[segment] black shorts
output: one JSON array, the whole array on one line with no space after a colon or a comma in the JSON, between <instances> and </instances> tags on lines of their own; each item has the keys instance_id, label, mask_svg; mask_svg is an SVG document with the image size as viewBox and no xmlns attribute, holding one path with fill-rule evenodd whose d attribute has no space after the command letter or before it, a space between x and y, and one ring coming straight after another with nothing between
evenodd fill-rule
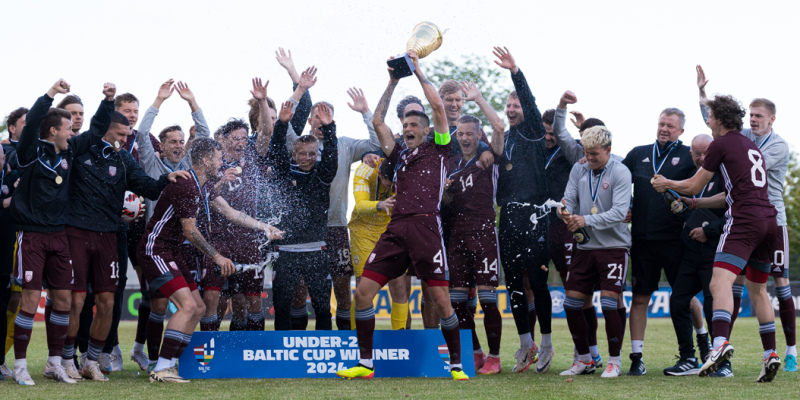
<instances>
[{"instance_id":1,"label":"black shorts","mask_svg":"<svg viewBox=\"0 0 800 400\"><path fill-rule=\"evenodd\" d=\"M348 228L345 226L328 227L328 232L326 240L326 252L328 256L331 278L354 276L354 271L351 256Z\"/></svg>"},{"instance_id":2,"label":"black shorts","mask_svg":"<svg viewBox=\"0 0 800 400\"><path fill-rule=\"evenodd\" d=\"M573 252L576 247L576 244L572 234L567 228L564 222L559 219L555 221L551 221L549 232L549 255L557 271L567 271Z\"/></svg>"},{"instance_id":3,"label":"black shorts","mask_svg":"<svg viewBox=\"0 0 800 400\"><path fill-rule=\"evenodd\" d=\"M633 240L631 251L632 294L650 295L658 289L662 271L663 270L669 284L673 285L683 257L684 247L680 240Z\"/></svg>"}]
</instances>

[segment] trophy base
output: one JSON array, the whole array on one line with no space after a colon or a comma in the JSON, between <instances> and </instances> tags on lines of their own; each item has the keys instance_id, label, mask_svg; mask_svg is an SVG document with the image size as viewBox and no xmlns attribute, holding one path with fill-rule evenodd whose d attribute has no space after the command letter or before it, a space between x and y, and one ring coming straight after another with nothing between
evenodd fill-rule
<instances>
[{"instance_id":1,"label":"trophy base","mask_svg":"<svg viewBox=\"0 0 800 400\"><path fill-rule=\"evenodd\" d=\"M413 75L415 68L413 62L407 52L400 58L396 58L386 61L389 67L393 68L392 74L396 79L400 79L409 76Z\"/></svg>"}]
</instances>

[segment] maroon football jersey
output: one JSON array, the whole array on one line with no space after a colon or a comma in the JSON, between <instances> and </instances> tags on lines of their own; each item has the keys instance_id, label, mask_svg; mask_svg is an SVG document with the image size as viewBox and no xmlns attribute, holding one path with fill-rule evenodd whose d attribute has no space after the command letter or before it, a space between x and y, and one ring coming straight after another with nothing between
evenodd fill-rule
<instances>
[{"instance_id":1,"label":"maroon football jersey","mask_svg":"<svg viewBox=\"0 0 800 400\"><path fill-rule=\"evenodd\" d=\"M226 241L228 246L231 250L231 254L224 254L237 262L250 262L254 253L258 253L259 238L258 231L235 224L218 212L211 210L211 231L210 235L212 244L218 240ZM242 173L238 175L236 179L222 184L217 195L225 199L232 208L243 212L249 216L255 218L257 209L259 169L256 163L247 161L241 164L225 166L221 168L222 173L228 168L234 168L238 165L242 168Z\"/></svg>"},{"instance_id":2,"label":"maroon football jersey","mask_svg":"<svg viewBox=\"0 0 800 400\"><path fill-rule=\"evenodd\" d=\"M478 165L478 154L469 161L464 161L461 155L451 157L449 164L449 179L454 180L450 187L453 197L450 206L453 211L453 222L464 218L473 219L488 219L493 221L496 217L494 205L499 170L498 163L501 157L495 157L495 163L485 170L481 169Z\"/></svg>"},{"instance_id":3,"label":"maroon football jersey","mask_svg":"<svg viewBox=\"0 0 800 400\"><path fill-rule=\"evenodd\" d=\"M729 208L725 215L728 219L752 221L773 218L778 214L769 200L768 193L766 167L763 155L753 141L748 139L737 131L730 131L725 135L712 141L708 149L702 168L718 174L724 183L727 192L726 199Z\"/></svg>"},{"instance_id":4,"label":"maroon football jersey","mask_svg":"<svg viewBox=\"0 0 800 400\"><path fill-rule=\"evenodd\" d=\"M425 142L413 151L408 150L396 145L387 160L395 165L395 173L394 177L397 191L396 203L392 211L392 219L418 214L439 214L441 197L447 175L446 164L446 159L451 153L452 141L446 145L437 145L432 141Z\"/></svg>"},{"instance_id":5,"label":"maroon football jersey","mask_svg":"<svg viewBox=\"0 0 800 400\"><path fill-rule=\"evenodd\" d=\"M169 183L162 192L155 207L153 215L147 225L146 231L141 240L146 241L145 254L152 254L160 252L176 252L181 244L186 240L180 220L194 218L198 219L197 224L208 223L208 210L205 206L217 197L212 185L207 185L201 190L194 175L191 179L179 179L174 183ZM206 196L207 201L202 201L201 192Z\"/></svg>"}]
</instances>

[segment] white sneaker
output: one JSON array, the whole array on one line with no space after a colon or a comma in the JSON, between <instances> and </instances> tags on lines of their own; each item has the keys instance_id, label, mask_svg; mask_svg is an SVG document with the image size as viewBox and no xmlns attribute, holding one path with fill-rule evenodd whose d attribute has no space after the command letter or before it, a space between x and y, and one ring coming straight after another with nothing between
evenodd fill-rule
<instances>
[{"instance_id":1,"label":"white sneaker","mask_svg":"<svg viewBox=\"0 0 800 400\"><path fill-rule=\"evenodd\" d=\"M576 361L578 362L572 364L571 368L567 370L560 373L560 376L571 376L593 374L595 371L595 367L593 362L586 363L581 361Z\"/></svg>"},{"instance_id":2,"label":"white sneaker","mask_svg":"<svg viewBox=\"0 0 800 400\"><path fill-rule=\"evenodd\" d=\"M68 376L72 379L76 381L83 381L84 379L80 374L75 364L73 359L67 359L69 360L64 359L61 364Z\"/></svg>"},{"instance_id":3,"label":"white sneaker","mask_svg":"<svg viewBox=\"0 0 800 400\"><path fill-rule=\"evenodd\" d=\"M150 372L149 378L151 383L157 382L170 383L189 383L190 381L179 376L170 369L172 368L168 368L157 372L156 371Z\"/></svg>"},{"instance_id":4,"label":"white sneaker","mask_svg":"<svg viewBox=\"0 0 800 400\"><path fill-rule=\"evenodd\" d=\"M778 355L773 351L768 358L763 361L761 371L757 379L757 382L772 382L781 366L781 361Z\"/></svg>"},{"instance_id":5,"label":"white sneaker","mask_svg":"<svg viewBox=\"0 0 800 400\"><path fill-rule=\"evenodd\" d=\"M102 381L106 382L109 380L101 371L98 362L93 362L89 361L84 364L81 371L81 375L88 380L97 381Z\"/></svg>"},{"instance_id":6,"label":"white sneaker","mask_svg":"<svg viewBox=\"0 0 800 400\"><path fill-rule=\"evenodd\" d=\"M698 375L702 377L706 376L716 371L723 362L729 360L733 356L734 350L733 346L726 340L722 345L712 351L705 363L701 367Z\"/></svg>"},{"instance_id":7,"label":"white sneaker","mask_svg":"<svg viewBox=\"0 0 800 400\"><path fill-rule=\"evenodd\" d=\"M538 373L547 373L551 366L551 362L555 352L554 347L550 346L548 347L542 346L540 349L536 365L535 372Z\"/></svg>"},{"instance_id":8,"label":"white sneaker","mask_svg":"<svg viewBox=\"0 0 800 400\"><path fill-rule=\"evenodd\" d=\"M123 359L121 350L118 345L112 349L111 358L111 372L119 372L123 370Z\"/></svg>"},{"instance_id":9,"label":"white sneaker","mask_svg":"<svg viewBox=\"0 0 800 400\"><path fill-rule=\"evenodd\" d=\"M142 371L147 371L149 363L148 355L142 351L136 352L132 350L130 354L130 359L136 363Z\"/></svg>"},{"instance_id":10,"label":"white sneaker","mask_svg":"<svg viewBox=\"0 0 800 400\"><path fill-rule=\"evenodd\" d=\"M55 380L58 382L73 384L77 382L68 375L64 368L61 364L53 364L48 361L44 368L43 372L43 376L49 379Z\"/></svg>"},{"instance_id":11,"label":"white sneaker","mask_svg":"<svg viewBox=\"0 0 800 400\"><path fill-rule=\"evenodd\" d=\"M112 358L111 354L107 353L103 353L101 352L98 357L97 363L99 366L100 371L104 373L104 374L108 374L112 372Z\"/></svg>"},{"instance_id":12,"label":"white sneaker","mask_svg":"<svg viewBox=\"0 0 800 400\"><path fill-rule=\"evenodd\" d=\"M615 378L620 376L621 366L617 363L609 361L605 370L601 375L602 378Z\"/></svg>"},{"instance_id":13,"label":"white sneaker","mask_svg":"<svg viewBox=\"0 0 800 400\"><path fill-rule=\"evenodd\" d=\"M4 362L1 366L0 364L0 372L4 378L12 378L13 376L12 372L9 368Z\"/></svg>"},{"instance_id":14,"label":"white sneaker","mask_svg":"<svg viewBox=\"0 0 800 400\"><path fill-rule=\"evenodd\" d=\"M19 368L15 368L13 372L13 377L16 382L20 385L31 386L35 385L35 383L32 379L26 367L21 367Z\"/></svg>"},{"instance_id":15,"label":"white sneaker","mask_svg":"<svg viewBox=\"0 0 800 400\"><path fill-rule=\"evenodd\" d=\"M535 361L536 351L533 346L526 349L520 348L515 352L516 365L513 367L512 372L523 372L529 369L530 365Z\"/></svg>"}]
</instances>

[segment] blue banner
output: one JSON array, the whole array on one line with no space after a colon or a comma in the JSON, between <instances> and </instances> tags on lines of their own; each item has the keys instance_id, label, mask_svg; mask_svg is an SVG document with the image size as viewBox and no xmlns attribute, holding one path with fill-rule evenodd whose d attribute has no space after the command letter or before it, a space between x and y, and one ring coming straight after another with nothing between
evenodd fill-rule
<instances>
[{"instance_id":1,"label":"blue banner","mask_svg":"<svg viewBox=\"0 0 800 400\"><path fill-rule=\"evenodd\" d=\"M234 332L194 332L191 342L179 359L179 374L188 379L241 378L335 378L337 371L355 366L359 358L359 349L355 331L238 331ZM451 377L449 370L449 354L441 330L375 330L373 357L376 377ZM469 330L460 330L462 362L464 372L471 377L475 376L471 334Z\"/></svg>"},{"instance_id":2,"label":"blue banner","mask_svg":"<svg viewBox=\"0 0 800 400\"><path fill-rule=\"evenodd\" d=\"M651 295L651 299L648 306L648 318L666 318L670 317L670 305L671 287L662 287L657 290ZM550 287L550 292L552 300L552 316L555 318L567 318L563 306L563 302L565 298L565 293L563 287ZM746 287L743 293L739 315L741 317L748 317L753 316L752 307ZM602 312L600 296L600 291L593 293L592 302L598 316L602 316ZM623 293L626 309L630 310L632 294L629 290ZM697 296L701 304L705 300L701 291ZM505 306L510 309L510 302Z\"/></svg>"}]
</instances>

